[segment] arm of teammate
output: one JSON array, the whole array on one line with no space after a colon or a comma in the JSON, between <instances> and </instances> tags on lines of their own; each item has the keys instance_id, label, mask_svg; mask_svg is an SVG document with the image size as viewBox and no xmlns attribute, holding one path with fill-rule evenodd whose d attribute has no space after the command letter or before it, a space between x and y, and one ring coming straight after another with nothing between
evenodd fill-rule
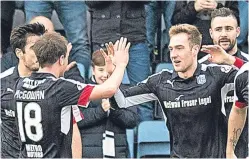
<instances>
[{"instance_id":1,"label":"arm of teammate","mask_svg":"<svg viewBox=\"0 0 249 159\"><path fill-rule=\"evenodd\" d=\"M72 147L71 145L72 151L72 158L82 158L82 141L81 136L77 123L74 123L73 126L72 142Z\"/></svg>"},{"instance_id":2,"label":"arm of teammate","mask_svg":"<svg viewBox=\"0 0 249 159\"><path fill-rule=\"evenodd\" d=\"M247 112L247 108L246 107L242 108L237 107L239 106L233 105L229 118L228 125L228 134L227 141L226 154L226 158L236 158L235 153L234 153L236 145L238 141L242 131L245 124Z\"/></svg>"},{"instance_id":3,"label":"arm of teammate","mask_svg":"<svg viewBox=\"0 0 249 159\"><path fill-rule=\"evenodd\" d=\"M235 102L232 109L229 117L228 128L227 146L226 155L227 158L232 158L236 157L234 152L235 148L240 136L245 124L247 112L248 100L248 71L244 70L245 67L246 69L246 64L237 74L235 78L235 85L234 96Z\"/></svg>"},{"instance_id":4,"label":"arm of teammate","mask_svg":"<svg viewBox=\"0 0 249 159\"><path fill-rule=\"evenodd\" d=\"M118 90L114 95L114 97L110 98L111 103L115 104L116 103L119 108L125 108L143 103L151 101L158 100L157 95L157 86L160 81L161 75L162 74L154 74L156 75L152 75L143 81L139 83L135 86L131 87L127 89L122 90L118 89Z\"/></svg>"},{"instance_id":5,"label":"arm of teammate","mask_svg":"<svg viewBox=\"0 0 249 159\"><path fill-rule=\"evenodd\" d=\"M127 39L122 37L121 38L119 42L119 40L115 43L115 47L114 56L116 60L116 66L112 74L103 84L99 85L95 85L85 84L81 83L78 81L62 78L61 78L56 82L57 86L56 88L60 90L57 91L57 98L60 106L62 107L70 105L74 105L76 104L79 106L87 107L88 104L90 100L102 99L111 97L115 93L119 86L122 80L125 68L128 62L129 56L128 52L130 47L130 43L127 44ZM107 55L103 54L104 57L107 58ZM110 61L111 65L114 65L111 63Z\"/></svg>"},{"instance_id":6,"label":"arm of teammate","mask_svg":"<svg viewBox=\"0 0 249 159\"><path fill-rule=\"evenodd\" d=\"M237 57L231 55L227 53L226 52L221 46L217 45L203 45L201 49L201 51L205 52L209 54L208 59L209 61L213 63L220 64L233 65L239 68L241 68L245 62L241 59Z\"/></svg>"}]
</instances>

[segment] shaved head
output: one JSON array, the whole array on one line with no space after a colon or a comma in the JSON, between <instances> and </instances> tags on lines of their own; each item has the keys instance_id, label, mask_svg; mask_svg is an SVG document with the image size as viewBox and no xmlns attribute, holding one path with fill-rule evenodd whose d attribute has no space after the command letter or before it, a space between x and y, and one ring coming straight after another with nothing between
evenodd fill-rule
<instances>
[{"instance_id":1,"label":"shaved head","mask_svg":"<svg viewBox=\"0 0 249 159\"><path fill-rule=\"evenodd\" d=\"M54 30L54 26L51 20L46 17L42 16L37 16L33 18L29 23L30 24L37 23L37 22L44 25L46 30L49 32L53 32Z\"/></svg>"}]
</instances>

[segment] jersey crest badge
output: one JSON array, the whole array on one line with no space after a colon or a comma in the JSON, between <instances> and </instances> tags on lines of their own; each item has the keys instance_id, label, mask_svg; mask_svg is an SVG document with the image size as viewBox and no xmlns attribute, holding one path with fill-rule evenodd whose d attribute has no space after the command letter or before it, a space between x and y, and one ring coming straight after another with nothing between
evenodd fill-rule
<instances>
[{"instance_id":1,"label":"jersey crest badge","mask_svg":"<svg viewBox=\"0 0 249 159\"><path fill-rule=\"evenodd\" d=\"M231 66L227 66L223 65L225 66L221 66L221 71L225 73L227 73L233 68Z\"/></svg>"},{"instance_id":2,"label":"jersey crest badge","mask_svg":"<svg viewBox=\"0 0 249 159\"><path fill-rule=\"evenodd\" d=\"M197 84L202 84L206 83L206 79L205 75L200 75L198 76L197 77Z\"/></svg>"}]
</instances>

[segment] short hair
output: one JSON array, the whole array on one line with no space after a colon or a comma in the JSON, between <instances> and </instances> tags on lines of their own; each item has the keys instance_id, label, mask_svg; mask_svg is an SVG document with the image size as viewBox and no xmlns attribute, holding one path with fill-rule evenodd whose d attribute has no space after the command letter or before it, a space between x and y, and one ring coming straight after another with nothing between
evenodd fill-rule
<instances>
[{"instance_id":1,"label":"short hair","mask_svg":"<svg viewBox=\"0 0 249 159\"><path fill-rule=\"evenodd\" d=\"M105 66L105 59L102 54L100 50L96 50L92 55L92 67L97 66Z\"/></svg>"},{"instance_id":2,"label":"short hair","mask_svg":"<svg viewBox=\"0 0 249 159\"><path fill-rule=\"evenodd\" d=\"M39 63L41 67L42 68L46 66L53 65L62 55L66 56L67 48L67 43L68 43L66 39L58 33L54 32L50 32L52 33L46 33L31 47L34 51L37 57Z\"/></svg>"},{"instance_id":3,"label":"short hair","mask_svg":"<svg viewBox=\"0 0 249 159\"><path fill-rule=\"evenodd\" d=\"M14 28L11 33L10 38L10 44L14 52L18 48L22 50L24 53L24 49L26 45L27 39L28 37L38 35L36 36L40 36L44 34L45 33L45 29L44 25L43 25L39 23L34 23L32 24L28 24Z\"/></svg>"},{"instance_id":4,"label":"short hair","mask_svg":"<svg viewBox=\"0 0 249 159\"><path fill-rule=\"evenodd\" d=\"M170 28L169 33L170 38L172 38L172 36L182 33L184 33L188 34L190 42L190 45L191 49L194 45L198 45L201 46L202 36L202 35L197 28L198 27L188 24L177 24L179 25L175 25Z\"/></svg>"},{"instance_id":5,"label":"short hair","mask_svg":"<svg viewBox=\"0 0 249 159\"><path fill-rule=\"evenodd\" d=\"M217 17L225 17L232 16L237 22L239 27L240 25L240 21L238 17L232 10L228 8L222 7L223 8L215 9L211 12L211 24L213 20L213 19Z\"/></svg>"}]
</instances>

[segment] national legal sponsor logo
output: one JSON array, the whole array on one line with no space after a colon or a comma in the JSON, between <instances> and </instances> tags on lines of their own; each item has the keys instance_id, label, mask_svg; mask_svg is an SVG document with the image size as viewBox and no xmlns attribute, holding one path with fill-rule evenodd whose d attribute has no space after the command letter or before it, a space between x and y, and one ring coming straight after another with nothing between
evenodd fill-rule
<instances>
[{"instance_id":1,"label":"national legal sponsor logo","mask_svg":"<svg viewBox=\"0 0 249 159\"><path fill-rule=\"evenodd\" d=\"M189 100L183 100L185 99L180 100L180 97L184 96L183 95L178 97L175 100L177 101L165 101L163 102L166 109L167 108L182 108L187 107L202 106L206 106L212 102L211 96L206 97L202 98L191 99Z\"/></svg>"}]
</instances>

